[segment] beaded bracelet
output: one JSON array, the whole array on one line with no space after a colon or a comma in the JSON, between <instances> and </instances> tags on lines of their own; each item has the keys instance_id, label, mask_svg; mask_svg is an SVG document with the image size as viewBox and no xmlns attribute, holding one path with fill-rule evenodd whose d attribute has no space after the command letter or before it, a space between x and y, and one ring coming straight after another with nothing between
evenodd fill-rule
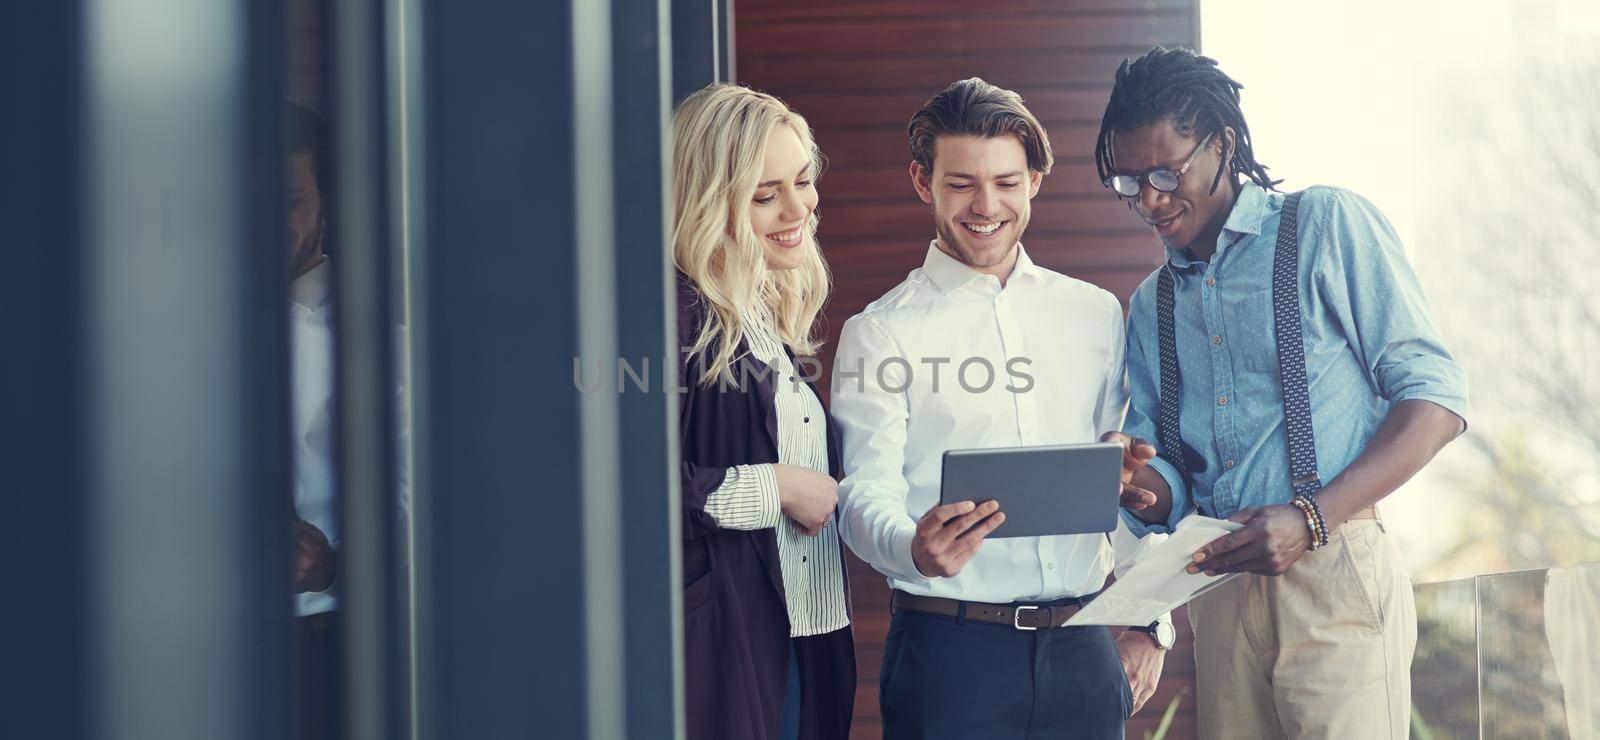
<instances>
[{"instance_id":1,"label":"beaded bracelet","mask_svg":"<svg viewBox=\"0 0 1600 740\"><path fill-rule=\"evenodd\" d=\"M1295 507L1301 511L1305 518L1307 527L1310 533L1310 537L1308 545L1308 550L1313 551L1317 550L1321 546L1313 511L1307 503L1301 501L1299 497L1295 497L1291 502Z\"/></svg>"},{"instance_id":2,"label":"beaded bracelet","mask_svg":"<svg viewBox=\"0 0 1600 740\"><path fill-rule=\"evenodd\" d=\"M1314 516L1307 505L1306 505L1297 498L1292 498L1291 503L1295 508L1301 512L1305 519L1305 523L1309 533L1309 541L1306 549L1313 551L1318 548L1318 538L1316 535Z\"/></svg>"},{"instance_id":3,"label":"beaded bracelet","mask_svg":"<svg viewBox=\"0 0 1600 740\"><path fill-rule=\"evenodd\" d=\"M1293 498L1292 502L1307 518L1307 526L1311 533L1312 542L1309 549L1315 550L1327 545L1330 540L1329 532L1319 506L1313 497L1301 495Z\"/></svg>"},{"instance_id":4,"label":"beaded bracelet","mask_svg":"<svg viewBox=\"0 0 1600 740\"><path fill-rule=\"evenodd\" d=\"M1326 519L1315 496L1307 494L1302 496L1310 505L1314 511L1321 540L1321 546L1328 546L1330 539L1330 532L1327 526Z\"/></svg>"}]
</instances>

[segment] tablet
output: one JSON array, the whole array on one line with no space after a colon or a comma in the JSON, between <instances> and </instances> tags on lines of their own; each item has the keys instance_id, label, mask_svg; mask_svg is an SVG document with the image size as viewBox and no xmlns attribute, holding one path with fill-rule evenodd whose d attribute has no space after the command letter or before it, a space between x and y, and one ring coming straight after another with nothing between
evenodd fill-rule
<instances>
[{"instance_id":1,"label":"tablet","mask_svg":"<svg viewBox=\"0 0 1600 740\"><path fill-rule=\"evenodd\" d=\"M964 501L996 500L1007 518L988 538L1039 536L1112 532L1117 525L1123 448L1118 442L961 450L949 450L943 455L940 505Z\"/></svg>"}]
</instances>

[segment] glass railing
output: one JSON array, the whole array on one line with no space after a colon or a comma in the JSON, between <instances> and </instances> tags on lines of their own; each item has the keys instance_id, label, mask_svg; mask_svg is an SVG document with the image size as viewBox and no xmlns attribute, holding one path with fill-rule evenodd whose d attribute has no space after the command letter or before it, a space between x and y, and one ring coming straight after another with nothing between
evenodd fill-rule
<instances>
[{"instance_id":1,"label":"glass railing","mask_svg":"<svg viewBox=\"0 0 1600 740\"><path fill-rule=\"evenodd\" d=\"M1421 740L1437 738L1600 738L1600 563L1581 566L1495 574L1416 586L1418 641L1413 667L1413 736Z\"/></svg>"}]
</instances>

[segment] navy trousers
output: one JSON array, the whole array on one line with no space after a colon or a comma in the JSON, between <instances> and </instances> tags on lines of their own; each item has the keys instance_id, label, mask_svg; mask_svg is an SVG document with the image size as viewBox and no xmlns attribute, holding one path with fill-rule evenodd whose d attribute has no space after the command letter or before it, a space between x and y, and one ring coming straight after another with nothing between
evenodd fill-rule
<instances>
[{"instance_id":1,"label":"navy trousers","mask_svg":"<svg viewBox=\"0 0 1600 740\"><path fill-rule=\"evenodd\" d=\"M1088 740L1121 740L1133 698L1109 629L1101 626L1022 631L1006 626L923 613L897 612L891 619L880 677L880 705L886 740L1070 738Z\"/></svg>"}]
</instances>

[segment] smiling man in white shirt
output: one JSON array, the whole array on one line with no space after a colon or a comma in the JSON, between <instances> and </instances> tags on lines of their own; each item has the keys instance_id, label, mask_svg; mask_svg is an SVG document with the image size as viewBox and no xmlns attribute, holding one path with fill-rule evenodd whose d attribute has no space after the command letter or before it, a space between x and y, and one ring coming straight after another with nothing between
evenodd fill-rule
<instances>
[{"instance_id":1,"label":"smiling man in white shirt","mask_svg":"<svg viewBox=\"0 0 1600 740\"><path fill-rule=\"evenodd\" d=\"M1006 516L991 502L938 505L942 455L946 450L1091 442L1121 426L1127 400L1123 366L1124 326L1120 303L1106 291L1035 265L1019 241L1029 219L1030 205L1053 161L1045 132L1017 95L975 78L952 84L916 113L909 128L913 187L933 212L937 234L921 267L843 326L835 361L831 400L843 440L845 478L839 489L841 533L855 553L887 576L895 596L880 681L885 738L1122 738L1125 719L1153 694L1172 635L1169 621L1113 639L1105 627L1060 626L1103 586L1114 565L1125 566L1137 542L1121 524L1113 534L984 539Z\"/></svg>"}]
</instances>

